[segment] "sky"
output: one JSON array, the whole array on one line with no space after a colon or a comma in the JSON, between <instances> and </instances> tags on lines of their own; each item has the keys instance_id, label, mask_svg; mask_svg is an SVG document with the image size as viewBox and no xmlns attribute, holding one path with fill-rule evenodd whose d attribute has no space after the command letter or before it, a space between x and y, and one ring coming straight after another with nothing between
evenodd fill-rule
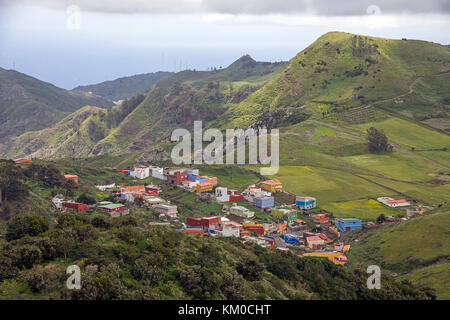
<instances>
[{"instance_id":1,"label":"sky","mask_svg":"<svg viewBox=\"0 0 450 320\"><path fill-rule=\"evenodd\" d=\"M327 0L79 0L0 0L0 67L19 71L67 89L136 74L160 71L178 71L186 69L206 70L211 67L225 67L244 54L249 54L258 61L275 61L288 60L328 31L341 31L381 37L419 39L450 45L450 0L349 0L345 1Z\"/></svg>"}]
</instances>

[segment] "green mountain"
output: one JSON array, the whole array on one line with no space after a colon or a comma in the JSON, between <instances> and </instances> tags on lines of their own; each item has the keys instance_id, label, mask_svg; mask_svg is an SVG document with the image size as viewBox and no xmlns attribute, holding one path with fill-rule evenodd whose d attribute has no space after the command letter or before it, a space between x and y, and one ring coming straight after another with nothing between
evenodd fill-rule
<instances>
[{"instance_id":1,"label":"green mountain","mask_svg":"<svg viewBox=\"0 0 450 320\"><path fill-rule=\"evenodd\" d=\"M448 46L417 40L395 40L356 35L339 32L330 32L321 37L290 60L288 66L277 79L267 84L240 104L230 109L222 120L223 125L246 126L255 123L263 112L288 107L297 107L306 105L311 112L317 115L357 122L358 118L371 116L374 107L393 113L423 121L432 126L449 129L448 108L450 101L450 50Z\"/></svg>"},{"instance_id":2,"label":"green mountain","mask_svg":"<svg viewBox=\"0 0 450 320\"><path fill-rule=\"evenodd\" d=\"M187 83L198 89L204 87L210 82L226 82L224 83L234 82L238 84L242 84L255 85L259 86L271 80L282 72L286 66L288 62L278 62L274 63L268 62L258 62L253 59L249 55L245 55L237 60L227 67L222 69L217 69L209 71L203 71L187 70L179 72L157 83L155 87L166 88L173 86L177 82Z\"/></svg>"},{"instance_id":3,"label":"green mountain","mask_svg":"<svg viewBox=\"0 0 450 320\"><path fill-rule=\"evenodd\" d=\"M141 152L168 140L173 129L180 127L190 128L194 120L202 119L206 122L215 120L226 111L228 105L238 103L250 94L254 89L245 85L232 88L211 82L207 87L197 90L190 85L177 83L170 88L158 88L151 91L145 96L141 95L126 100L119 105L105 109L89 106L83 108L68 116L50 128L33 132L28 132L18 137L11 137L0 144L0 154L6 158L12 158L20 156L29 156L40 158L86 157L109 154L114 155L137 151Z\"/></svg>"},{"instance_id":4,"label":"green mountain","mask_svg":"<svg viewBox=\"0 0 450 320\"><path fill-rule=\"evenodd\" d=\"M145 93L152 89L156 83L165 79L174 73L169 72L158 72L154 73L139 74L127 77L123 77L113 80L90 85L80 86L73 89L75 91L91 92L92 93L112 101L117 101L132 97L140 93Z\"/></svg>"},{"instance_id":5,"label":"green mountain","mask_svg":"<svg viewBox=\"0 0 450 320\"><path fill-rule=\"evenodd\" d=\"M400 279L407 279L422 286L436 287L438 298L443 299L450 299L450 293L448 289L450 284L450 239L448 235L448 227L450 223L450 213L448 209L443 211L425 215L400 224L395 224L384 226L377 230L366 232L357 232L351 235L352 241L352 247L349 253L349 258L352 267L361 266L367 267L368 264L378 264L385 273L389 273Z\"/></svg>"},{"instance_id":6,"label":"green mountain","mask_svg":"<svg viewBox=\"0 0 450 320\"><path fill-rule=\"evenodd\" d=\"M18 135L28 131L44 129L54 124L66 116L87 105L92 105L100 107L106 107L112 105L113 103L105 99L90 94L65 90L13 70L7 70L0 68L0 138L10 135Z\"/></svg>"}]
</instances>

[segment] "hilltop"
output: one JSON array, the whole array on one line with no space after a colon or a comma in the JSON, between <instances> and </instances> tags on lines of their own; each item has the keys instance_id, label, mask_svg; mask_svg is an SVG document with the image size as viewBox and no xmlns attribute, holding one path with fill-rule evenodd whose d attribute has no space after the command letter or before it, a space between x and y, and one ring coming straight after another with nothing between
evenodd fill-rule
<instances>
[{"instance_id":1,"label":"hilltop","mask_svg":"<svg viewBox=\"0 0 450 320\"><path fill-rule=\"evenodd\" d=\"M305 106L318 117L333 117L339 119L353 118L351 111L363 107L369 109L360 112L365 116L371 112L369 107L378 107L393 113L422 121L427 120L429 125L442 126L442 121L448 125L449 84L450 74L450 52L449 47L425 41L411 40L395 40L371 37L339 32L330 32L321 37L290 60L283 73L238 105L229 110L223 120L223 125L248 126L255 122L264 111L273 111L280 108Z\"/></svg>"},{"instance_id":2,"label":"hilltop","mask_svg":"<svg viewBox=\"0 0 450 320\"><path fill-rule=\"evenodd\" d=\"M0 68L0 138L10 135L19 135L28 131L44 129L54 124L66 116L82 107L89 105L100 107L106 107L114 104L107 100L91 94L66 90L13 70L7 70Z\"/></svg>"},{"instance_id":3,"label":"hilltop","mask_svg":"<svg viewBox=\"0 0 450 320\"><path fill-rule=\"evenodd\" d=\"M134 96L140 93L142 94L147 92L153 88L156 83L165 79L174 73L168 72L163 72L159 72L140 74L127 77L122 77L114 80L101 82L101 83L89 85L79 86L73 89L75 91L91 92L108 100L115 101L123 100Z\"/></svg>"},{"instance_id":4,"label":"hilltop","mask_svg":"<svg viewBox=\"0 0 450 320\"><path fill-rule=\"evenodd\" d=\"M271 80L282 72L286 66L288 62L260 62L255 60L249 55L244 55L227 67L206 71L187 70L179 72L157 83L155 87L163 88L167 88L172 86L178 82L190 84L195 88L199 89L204 87L210 82L224 82L226 83L235 82L239 85L246 84L255 86L259 86Z\"/></svg>"}]
</instances>

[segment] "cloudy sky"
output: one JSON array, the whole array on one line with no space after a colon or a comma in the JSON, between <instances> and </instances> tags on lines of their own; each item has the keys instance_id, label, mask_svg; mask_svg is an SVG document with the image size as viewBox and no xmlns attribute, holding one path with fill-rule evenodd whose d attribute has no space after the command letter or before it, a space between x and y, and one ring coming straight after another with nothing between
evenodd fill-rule
<instances>
[{"instance_id":1,"label":"cloudy sky","mask_svg":"<svg viewBox=\"0 0 450 320\"><path fill-rule=\"evenodd\" d=\"M244 54L251 54L256 60L273 61L288 60L324 33L335 30L391 38L412 38L450 44L450 0L350 0L346 1L324 0L108 0L0 0L0 67L17 70L69 89L81 84L89 84L124 76L161 70L178 71L188 68L202 70L212 67L226 66Z\"/></svg>"}]
</instances>

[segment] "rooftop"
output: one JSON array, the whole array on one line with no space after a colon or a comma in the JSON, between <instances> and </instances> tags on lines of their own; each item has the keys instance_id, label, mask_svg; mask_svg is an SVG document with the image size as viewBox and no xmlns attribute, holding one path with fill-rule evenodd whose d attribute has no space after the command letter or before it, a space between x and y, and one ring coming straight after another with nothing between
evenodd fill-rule
<instances>
[{"instance_id":1,"label":"rooftop","mask_svg":"<svg viewBox=\"0 0 450 320\"><path fill-rule=\"evenodd\" d=\"M124 206L123 204L119 204L111 203L112 204L107 204L99 206L99 208L112 209L116 209L121 207L125 207Z\"/></svg>"}]
</instances>

